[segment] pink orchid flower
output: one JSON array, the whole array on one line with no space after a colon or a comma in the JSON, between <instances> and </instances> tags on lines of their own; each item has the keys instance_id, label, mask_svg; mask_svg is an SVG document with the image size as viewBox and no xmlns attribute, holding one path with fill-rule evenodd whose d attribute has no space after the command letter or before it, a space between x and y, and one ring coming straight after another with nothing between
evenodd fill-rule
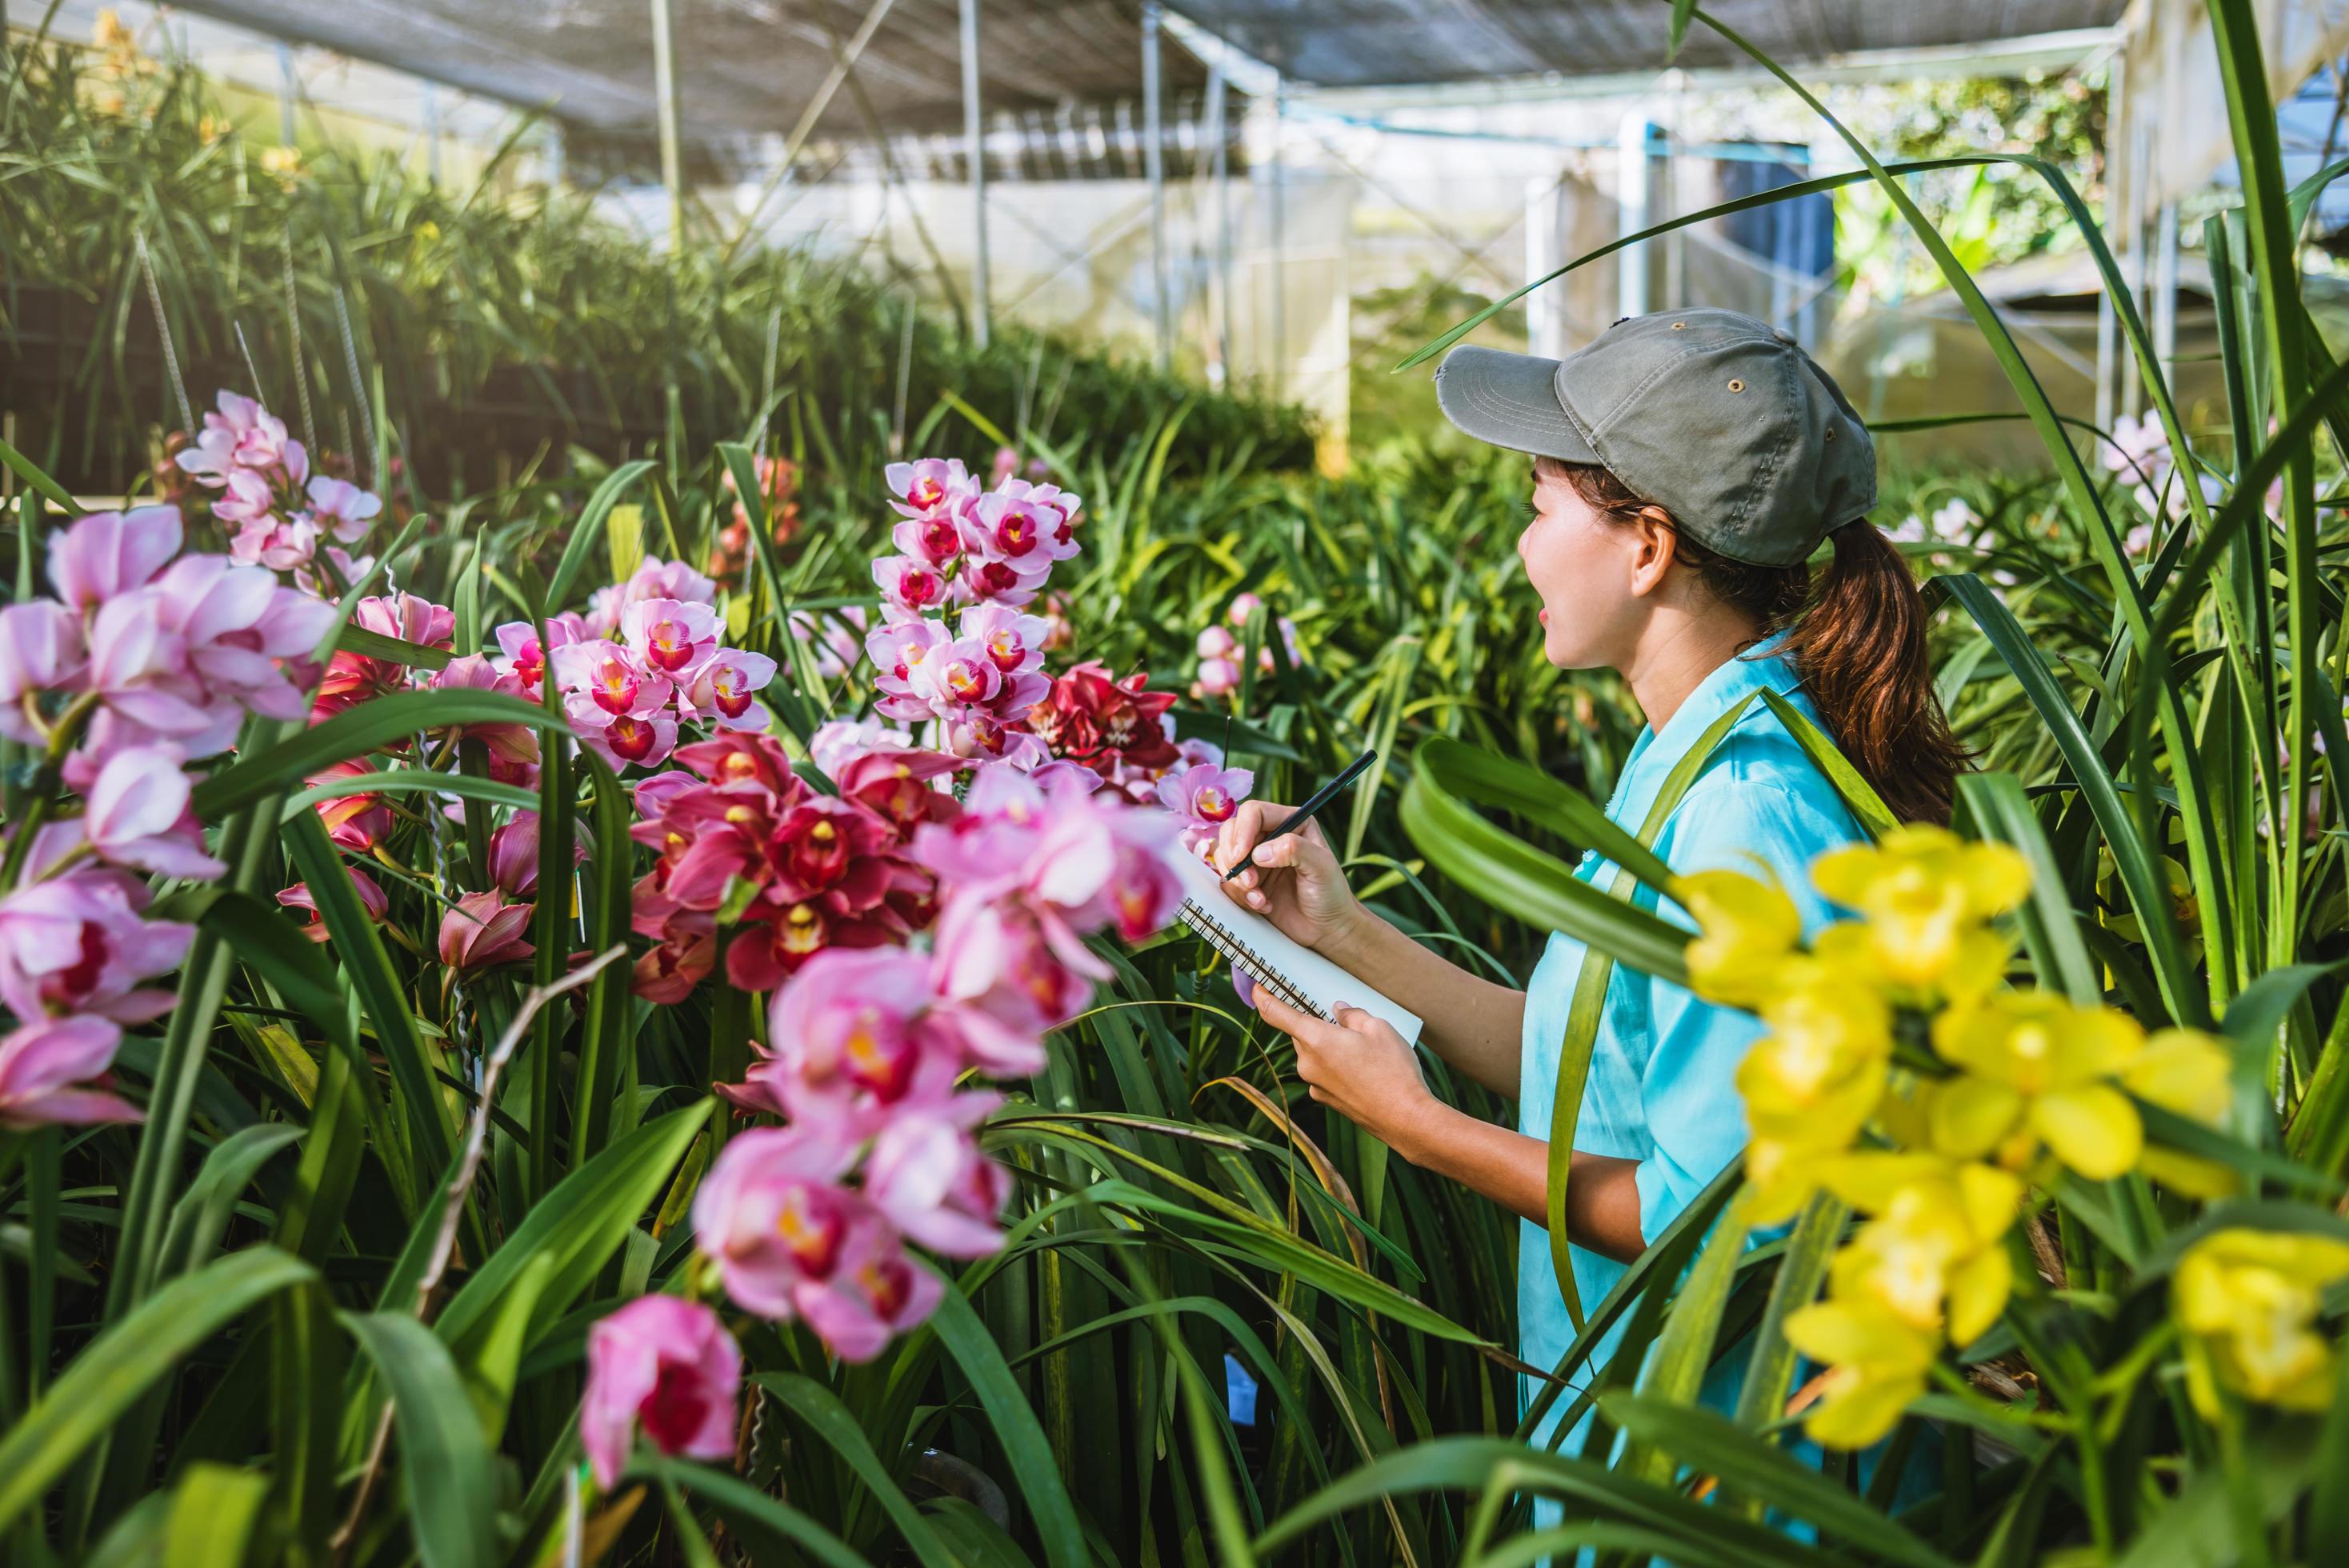
<instances>
[{"instance_id":1,"label":"pink orchid flower","mask_svg":"<svg viewBox=\"0 0 2349 1568\"><path fill-rule=\"evenodd\" d=\"M751 1129L730 1139L705 1175L693 1199L691 1217L698 1247L715 1264L727 1294L744 1308L766 1317L788 1321L796 1312L795 1298L810 1285L828 1278L840 1264L843 1242L864 1202L838 1184L854 1161L855 1147L823 1129L794 1127L788 1129Z\"/></svg>"},{"instance_id":2,"label":"pink orchid flower","mask_svg":"<svg viewBox=\"0 0 2349 1568\"><path fill-rule=\"evenodd\" d=\"M1211 831L1232 818L1253 787L1253 771L1248 769L1226 769L1206 764L1195 764L1181 770L1170 772L1156 781L1156 794L1161 803L1188 828Z\"/></svg>"},{"instance_id":3,"label":"pink orchid flower","mask_svg":"<svg viewBox=\"0 0 2349 1568\"><path fill-rule=\"evenodd\" d=\"M916 558L897 556L875 560L871 571L887 605L902 614L918 614L945 602L946 583L935 568Z\"/></svg>"},{"instance_id":4,"label":"pink orchid flower","mask_svg":"<svg viewBox=\"0 0 2349 1568\"><path fill-rule=\"evenodd\" d=\"M271 521L277 501L275 490L262 470L241 467L229 471L222 494L213 502L212 511L216 520L242 530Z\"/></svg>"},{"instance_id":5,"label":"pink orchid flower","mask_svg":"<svg viewBox=\"0 0 2349 1568\"><path fill-rule=\"evenodd\" d=\"M283 467L306 472L306 457L298 442L289 438L285 424L254 399L222 389L217 395L218 413L207 412L192 445L175 456L181 469L217 489L241 469L266 469Z\"/></svg>"},{"instance_id":6,"label":"pink orchid flower","mask_svg":"<svg viewBox=\"0 0 2349 1568\"><path fill-rule=\"evenodd\" d=\"M908 462L890 463L884 468L885 480L895 508L909 518L976 495L977 486L959 459L926 458Z\"/></svg>"},{"instance_id":7,"label":"pink orchid flower","mask_svg":"<svg viewBox=\"0 0 2349 1568\"><path fill-rule=\"evenodd\" d=\"M649 769L661 765L676 748L678 720L666 711L656 711L648 717L604 714L584 696L565 697L565 712L578 742L602 758L617 773L633 764Z\"/></svg>"},{"instance_id":8,"label":"pink orchid flower","mask_svg":"<svg viewBox=\"0 0 2349 1568\"><path fill-rule=\"evenodd\" d=\"M667 1295L638 1296L595 1324L587 1333L587 1372L581 1415L581 1440L598 1486L609 1491L624 1469L634 1433L639 1428L660 1453L713 1460L733 1457L742 1363L740 1349L710 1307Z\"/></svg>"},{"instance_id":9,"label":"pink orchid flower","mask_svg":"<svg viewBox=\"0 0 2349 1568\"><path fill-rule=\"evenodd\" d=\"M809 757L827 777L838 780L849 764L861 756L883 750L911 749L914 738L909 731L888 726L876 717L861 719L832 719L819 726L809 739Z\"/></svg>"},{"instance_id":10,"label":"pink orchid flower","mask_svg":"<svg viewBox=\"0 0 2349 1568\"><path fill-rule=\"evenodd\" d=\"M967 548L961 524L955 511L940 509L899 521L891 531L891 542L905 557L942 573L960 558Z\"/></svg>"},{"instance_id":11,"label":"pink orchid flower","mask_svg":"<svg viewBox=\"0 0 2349 1568\"><path fill-rule=\"evenodd\" d=\"M274 573L305 567L315 558L320 536L316 526L306 515L285 520L265 512L245 522L230 542L230 557L242 563L262 566Z\"/></svg>"},{"instance_id":12,"label":"pink orchid flower","mask_svg":"<svg viewBox=\"0 0 2349 1568\"><path fill-rule=\"evenodd\" d=\"M714 917L698 912L678 911L668 913L659 932L661 942L637 960L632 972L631 991L656 1005L670 1005L683 1001L715 967L717 954Z\"/></svg>"},{"instance_id":13,"label":"pink orchid flower","mask_svg":"<svg viewBox=\"0 0 2349 1568\"><path fill-rule=\"evenodd\" d=\"M1220 698L1237 690L1240 683L1241 673L1237 663L1231 659L1220 657L1207 657L1200 660L1193 687L1193 696L1202 698Z\"/></svg>"},{"instance_id":14,"label":"pink orchid flower","mask_svg":"<svg viewBox=\"0 0 2349 1568\"><path fill-rule=\"evenodd\" d=\"M1064 513L1034 494L1015 494L1009 488L983 495L973 506L964 522L964 540L970 550L984 560L1005 562L1021 570L1033 563L1041 563L1047 571L1051 563L1079 552L1072 535L1064 527Z\"/></svg>"},{"instance_id":15,"label":"pink orchid flower","mask_svg":"<svg viewBox=\"0 0 2349 1568\"><path fill-rule=\"evenodd\" d=\"M1010 1172L981 1152L972 1132L1001 1101L1000 1096L985 1092L963 1094L940 1106L910 1109L894 1116L875 1137L864 1171L864 1190L874 1203L908 1239L951 1257L979 1257L999 1251L1003 1242L999 1217L1013 1186Z\"/></svg>"},{"instance_id":16,"label":"pink orchid flower","mask_svg":"<svg viewBox=\"0 0 2349 1568\"><path fill-rule=\"evenodd\" d=\"M958 630L962 639L978 643L990 661L1007 679L1040 671L1048 626L1041 617L1023 614L1009 606L991 603L975 605L961 617Z\"/></svg>"},{"instance_id":17,"label":"pink orchid flower","mask_svg":"<svg viewBox=\"0 0 2349 1568\"><path fill-rule=\"evenodd\" d=\"M1238 649L1237 640L1229 627L1219 624L1211 624L1200 630L1195 640L1195 651L1201 659L1227 659Z\"/></svg>"},{"instance_id":18,"label":"pink orchid flower","mask_svg":"<svg viewBox=\"0 0 2349 1568\"><path fill-rule=\"evenodd\" d=\"M23 743L35 743L44 738L25 711L26 699L77 683L85 663L80 617L53 601L37 599L0 609L0 734Z\"/></svg>"},{"instance_id":19,"label":"pink orchid flower","mask_svg":"<svg viewBox=\"0 0 2349 1568\"><path fill-rule=\"evenodd\" d=\"M142 1023L170 1011L176 1000L168 989L138 989L139 983L171 972L181 964L195 933L191 924L141 918L149 898L143 884L119 872L78 870L0 897L0 998L19 1019L81 1014L96 1014L121 1024Z\"/></svg>"},{"instance_id":20,"label":"pink orchid flower","mask_svg":"<svg viewBox=\"0 0 2349 1568\"><path fill-rule=\"evenodd\" d=\"M48 575L61 600L77 610L87 610L150 581L179 552L184 537L179 510L172 506L147 506L127 511L87 513L50 543Z\"/></svg>"},{"instance_id":21,"label":"pink orchid flower","mask_svg":"<svg viewBox=\"0 0 2349 1568\"><path fill-rule=\"evenodd\" d=\"M1006 678L982 645L973 639L959 638L936 650L923 660L908 683L914 693L923 698L936 716L950 718L961 716L970 710L989 710L1007 685Z\"/></svg>"},{"instance_id":22,"label":"pink orchid flower","mask_svg":"<svg viewBox=\"0 0 2349 1568\"><path fill-rule=\"evenodd\" d=\"M631 650L618 643L600 638L553 650L552 667L557 686L567 696L583 697L604 715L646 718L668 706L674 685L666 676L647 667Z\"/></svg>"},{"instance_id":23,"label":"pink orchid flower","mask_svg":"<svg viewBox=\"0 0 2349 1568\"><path fill-rule=\"evenodd\" d=\"M944 1286L938 1276L910 1259L896 1231L875 1211L860 1204L840 1245L837 1265L828 1279L799 1288L793 1302L811 1328L843 1359L853 1363L872 1360L895 1337L927 1319L942 1297Z\"/></svg>"},{"instance_id":24,"label":"pink orchid flower","mask_svg":"<svg viewBox=\"0 0 2349 1568\"><path fill-rule=\"evenodd\" d=\"M343 545L356 542L368 532L383 507L382 497L343 480L322 477L310 480L306 490L313 515L320 529Z\"/></svg>"},{"instance_id":25,"label":"pink orchid flower","mask_svg":"<svg viewBox=\"0 0 2349 1568\"><path fill-rule=\"evenodd\" d=\"M546 650L543 648L539 628L525 621L501 624L493 633L502 656L492 660L493 669L518 681L523 696L537 701L547 659ZM548 617L545 634L555 649L591 640L583 619L574 613L567 612Z\"/></svg>"},{"instance_id":26,"label":"pink orchid flower","mask_svg":"<svg viewBox=\"0 0 2349 1568\"><path fill-rule=\"evenodd\" d=\"M640 600L626 606L622 614L621 639L631 653L649 669L682 685L687 673L715 652L719 626L716 611L709 605L664 598Z\"/></svg>"},{"instance_id":27,"label":"pink orchid flower","mask_svg":"<svg viewBox=\"0 0 2349 1568\"><path fill-rule=\"evenodd\" d=\"M331 934L319 914L316 900L306 883L297 883L275 894L276 901L285 907L307 911L309 917L302 928L303 934L312 942L322 943L331 940ZM367 873L357 867L346 866L345 871L368 918L380 923L388 913L388 900L383 890Z\"/></svg>"},{"instance_id":28,"label":"pink orchid flower","mask_svg":"<svg viewBox=\"0 0 2349 1568\"><path fill-rule=\"evenodd\" d=\"M866 635L866 649L874 667L876 686L883 696L875 707L883 717L926 718L933 717L928 700L916 689L914 681L932 655L954 641L951 631L941 621L917 618L893 621Z\"/></svg>"},{"instance_id":29,"label":"pink orchid flower","mask_svg":"<svg viewBox=\"0 0 2349 1568\"><path fill-rule=\"evenodd\" d=\"M379 794L356 789L350 794L320 799L316 809L333 842L340 848L360 854L370 853L394 826L393 814ZM371 778L377 770L357 759L346 759L305 778L305 785L316 786Z\"/></svg>"},{"instance_id":30,"label":"pink orchid flower","mask_svg":"<svg viewBox=\"0 0 2349 1568\"><path fill-rule=\"evenodd\" d=\"M772 714L754 695L772 682L778 669L775 661L764 655L722 647L709 655L694 672L683 692L679 706L689 706L697 717L709 717L724 727L765 730L772 724Z\"/></svg>"},{"instance_id":31,"label":"pink orchid flower","mask_svg":"<svg viewBox=\"0 0 2349 1568\"><path fill-rule=\"evenodd\" d=\"M615 636L620 632L622 617L627 606L641 600L666 599L709 604L715 603L716 584L711 578L695 571L682 561L667 562L647 555L625 583L598 590L591 595L585 625L594 635Z\"/></svg>"},{"instance_id":32,"label":"pink orchid flower","mask_svg":"<svg viewBox=\"0 0 2349 1568\"><path fill-rule=\"evenodd\" d=\"M44 1125L79 1125L141 1122L145 1112L115 1094L88 1085L102 1081L122 1039L119 1026L102 1016L38 1019L0 1038L0 1128L24 1130Z\"/></svg>"},{"instance_id":33,"label":"pink orchid flower","mask_svg":"<svg viewBox=\"0 0 2349 1568\"><path fill-rule=\"evenodd\" d=\"M770 1049L785 1072L779 1088L785 1107L793 1116L837 1121L862 1133L872 1130L884 1113L911 1099L944 1098L956 1077L951 1045L924 1022L928 965L925 956L902 947L854 949L834 947L817 954L775 993L770 1006Z\"/></svg>"},{"instance_id":34,"label":"pink orchid flower","mask_svg":"<svg viewBox=\"0 0 2349 1568\"><path fill-rule=\"evenodd\" d=\"M439 931L438 952L443 965L462 974L501 964L533 957L535 947L524 937L535 910L531 903L505 903L496 890L464 894L454 907L444 913Z\"/></svg>"},{"instance_id":35,"label":"pink orchid flower","mask_svg":"<svg viewBox=\"0 0 2349 1568\"><path fill-rule=\"evenodd\" d=\"M202 829L191 809L191 790L179 750L166 745L125 747L106 758L88 788L82 830L96 852L106 861L162 875L210 881L226 873L225 864L203 852Z\"/></svg>"},{"instance_id":36,"label":"pink orchid flower","mask_svg":"<svg viewBox=\"0 0 2349 1568\"><path fill-rule=\"evenodd\" d=\"M1036 482L1034 479L1009 478L999 483L996 493L1030 510L1043 524L1043 542L1055 561L1069 559L1080 552L1072 531L1082 508L1081 499L1050 483Z\"/></svg>"},{"instance_id":37,"label":"pink orchid flower","mask_svg":"<svg viewBox=\"0 0 2349 1568\"><path fill-rule=\"evenodd\" d=\"M934 927L931 987L945 1002L958 1005L942 1011L940 1025L952 1032L973 1065L997 1077L1026 1077L1042 1069L1046 1059L1040 1036L1073 1019L1091 1000L1092 982L1065 963L1032 911L957 892L947 899Z\"/></svg>"},{"instance_id":38,"label":"pink orchid flower","mask_svg":"<svg viewBox=\"0 0 2349 1568\"><path fill-rule=\"evenodd\" d=\"M520 810L512 821L492 830L488 847L491 878L495 887L519 898L533 895L538 886L542 820L535 811ZM585 864L589 856L589 847L574 831L574 860L575 864Z\"/></svg>"}]
</instances>

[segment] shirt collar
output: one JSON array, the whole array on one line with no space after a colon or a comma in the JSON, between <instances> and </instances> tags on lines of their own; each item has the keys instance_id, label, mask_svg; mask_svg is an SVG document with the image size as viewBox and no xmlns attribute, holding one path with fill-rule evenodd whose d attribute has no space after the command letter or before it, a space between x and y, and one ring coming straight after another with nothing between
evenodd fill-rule
<instances>
[{"instance_id":1,"label":"shirt collar","mask_svg":"<svg viewBox=\"0 0 2349 1568\"><path fill-rule=\"evenodd\" d=\"M1795 689L1800 681L1790 658L1779 650L1787 634L1783 630L1765 638L1746 653L1732 656L1708 675L1689 695L1661 729L1644 728L1625 765L1611 817L1637 832L1665 779L1713 724L1743 701L1765 689L1785 694Z\"/></svg>"}]
</instances>

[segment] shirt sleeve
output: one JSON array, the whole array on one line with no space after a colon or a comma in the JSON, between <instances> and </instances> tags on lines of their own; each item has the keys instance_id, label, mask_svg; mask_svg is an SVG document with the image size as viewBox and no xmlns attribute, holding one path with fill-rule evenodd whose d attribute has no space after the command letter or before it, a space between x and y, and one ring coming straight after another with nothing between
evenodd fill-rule
<instances>
[{"instance_id":1,"label":"shirt sleeve","mask_svg":"<svg viewBox=\"0 0 2349 1568\"><path fill-rule=\"evenodd\" d=\"M1733 1076L1745 1053L1764 1030L1759 1019L1738 1008L1705 1002L1680 985L1651 979L1651 1012L1653 1047L1641 1078L1641 1099L1654 1151L1635 1168L1643 1238L1651 1243L1744 1147L1748 1133ZM1795 901L1808 934L1828 919L1829 907L1810 885L1807 870L1816 856L1853 838L1837 801L1832 812L1800 789L1780 780L1751 778L1702 782L1681 802L1661 852L1678 873L1717 869L1773 875ZM1664 899L1657 912L1665 919L1692 930L1696 923L1678 904Z\"/></svg>"}]
</instances>

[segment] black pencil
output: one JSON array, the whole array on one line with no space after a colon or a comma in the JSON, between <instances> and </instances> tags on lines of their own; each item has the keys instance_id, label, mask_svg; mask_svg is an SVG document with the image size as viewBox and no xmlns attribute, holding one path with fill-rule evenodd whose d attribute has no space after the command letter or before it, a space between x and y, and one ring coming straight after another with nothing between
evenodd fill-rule
<instances>
[{"instance_id":1,"label":"black pencil","mask_svg":"<svg viewBox=\"0 0 2349 1568\"><path fill-rule=\"evenodd\" d=\"M1367 769L1377 758L1375 748L1363 752L1335 779L1317 792L1257 841L1261 843L1296 830L1309 820ZM1241 862L1221 875L1227 882L1251 863L1251 858L1245 856Z\"/></svg>"}]
</instances>

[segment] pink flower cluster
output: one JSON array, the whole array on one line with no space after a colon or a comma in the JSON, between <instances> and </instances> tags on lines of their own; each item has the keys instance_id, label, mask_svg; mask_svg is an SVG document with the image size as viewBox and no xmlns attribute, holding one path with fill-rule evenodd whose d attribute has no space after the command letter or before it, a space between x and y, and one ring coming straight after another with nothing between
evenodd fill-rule
<instances>
[{"instance_id":1,"label":"pink flower cluster","mask_svg":"<svg viewBox=\"0 0 2349 1568\"><path fill-rule=\"evenodd\" d=\"M310 474L309 457L301 442L289 437L285 423L254 400L223 389L217 394L217 412L206 412L203 430L174 459L181 469L208 489L220 492L211 505L214 516L235 531L230 542L230 554L239 563L307 573L326 540L325 553L347 584L372 565L370 559L355 560L339 547L363 540L383 508L380 497L343 480Z\"/></svg>"},{"instance_id":2,"label":"pink flower cluster","mask_svg":"<svg viewBox=\"0 0 2349 1568\"><path fill-rule=\"evenodd\" d=\"M984 490L957 459L926 459L885 467L892 507L902 515L891 536L899 554L875 561L873 573L891 616L916 616L951 606L995 603L1017 608L1027 604L1040 590L1054 563L1079 553L1073 531L1081 502L1056 486L1001 474L995 489Z\"/></svg>"},{"instance_id":3,"label":"pink flower cluster","mask_svg":"<svg viewBox=\"0 0 2349 1568\"><path fill-rule=\"evenodd\" d=\"M764 731L772 717L756 695L772 681L778 666L767 655L720 646L721 621L712 601L714 584L687 566L647 558L625 583L597 592L585 618L568 614L550 619L543 647L540 629L523 621L502 625L495 632L502 656L492 666L533 700L551 670L574 734L616 769L658 767L677 748L680 724L704 724L725 729Z\"/></svg>"},{"instance_id":4,"label":"pink flower cluster","mask_svg":"<svg viewBox=\"0 0 2349 1568\"><path fill-rule=\"evenodd\" d=\"M332 607L280 584L271 572L215 555L179 556L183 530L177 508L160 506L86 515L50 542L47 570L57 594L0 609L0 734L45 752L47 789L61 785L79 794L78 807L35 799L6 847L14 882L0 896L0 997L20 1026L0 1042L0 1124L137 1119L137 1110L107 1091L77 1087L103 1078L126 1025L150 1021L171 1008L172 993L145 984L180 966L194 934L191 925L147 918L150 875L210 881L226 869L206 851L184 763L230 748L247 714L298 719L315 667L305 663L334 618Z\"/></svg>"},{"instance_id":5,"label":"pink flower cluster","mask_svg":"<svg viewBox=\"0 0 2349 1568\"><path fill-rule=\"evenodd\" d=\"M1195 645L1199 663L1190 692L1195 699L1219 698L1237 690L1241 675L1238 656L1241 651L1238 633L1263 602L1256 593L1245 592L1236 596L1226 613L1226 624L1211 624L1199 631ZM1284 615L1270 621L1291 666L1299 663L1301 656L1296 624ZM1271 674L1276 665L1269 643L1257 648L1257 667L1261 673Z\"/></svg>"}]
</instances>

